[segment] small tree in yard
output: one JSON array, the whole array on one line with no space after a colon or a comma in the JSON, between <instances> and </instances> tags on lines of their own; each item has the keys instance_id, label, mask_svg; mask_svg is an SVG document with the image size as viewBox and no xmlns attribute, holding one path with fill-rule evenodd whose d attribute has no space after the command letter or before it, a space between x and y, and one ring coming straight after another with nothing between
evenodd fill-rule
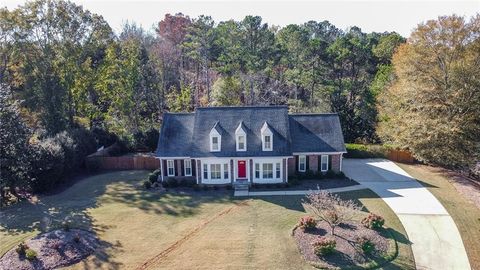
<instances>
[{"instance_id":1,"label":"small tree in yard","mask_svg":"<svg viewBox=\"0 0 480 270\"><path fill-rule=\"evenodd\" d=\"M312 211L312 213L316 216L321 220L326 222L331 229L331 234L334 235L335 227L342 223L352 220L356 212L360 210L360 208L356 203L351 200L344 200L340 199L337 195L321 190L323 191L310 192L307 196L306 206Z\"/></svg>"}]
</instances>

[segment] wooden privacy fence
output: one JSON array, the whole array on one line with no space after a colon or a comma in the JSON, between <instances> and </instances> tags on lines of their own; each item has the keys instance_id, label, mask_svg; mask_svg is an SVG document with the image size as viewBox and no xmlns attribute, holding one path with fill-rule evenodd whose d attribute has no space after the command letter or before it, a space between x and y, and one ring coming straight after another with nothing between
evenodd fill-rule
<instances>
[{"instance_id":1,"label":"wooden privacy fence","mask_svg":"<svg viewBox=\"0 0 480 270\"><path fill-rule=\"evenodd\" d=\"M116 157L108 156L88 156L87 159L87 168L95 170L95 169L116 170L154 170L160 168L160 161L154 157L150 156L120 156Z\"/></svg>"},{"instance_id":2,"label":"wooden privacy fence","mask_svg":"<svg viewBox=\"0 0 480 270\"><path fill-rule=\"evenodd\" d=\"M409 151L401 150L389 150L388 155L387 153L387 158L393 161L404 163L414 163L415 160L413 156Z\"/></svg>"}]
</instances>

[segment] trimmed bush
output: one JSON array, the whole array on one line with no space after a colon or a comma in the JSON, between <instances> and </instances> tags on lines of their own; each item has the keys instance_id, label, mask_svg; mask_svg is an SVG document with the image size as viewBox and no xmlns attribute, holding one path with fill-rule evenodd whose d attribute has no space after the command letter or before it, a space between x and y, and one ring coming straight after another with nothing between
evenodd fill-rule
<instances>
[{"instance_id":1,"label":"trimmed bush","mask_svg":"<svg viewBox=\"0 0 480 270\"><path fill-rule=\"evenodd\" d=\"M73 239L75 243L79 243L80 241L80 235L78 234L76 234Z\"/></svg>"},{"instance_id":2,"label":"trimmed bush","mask_svg":"<svg viewBox=\"0 0 480 270\"><path fill-rule=\"evenodd\" d=\"M316 227L317 223L315 219L313 217L309 216L305 216L300 219L299 224L300 228L301 228L304 230L308 230L313 229Z\"/></svg>"},{"instance_id":3,"label":"trimmed bush","mask_svg":"<svg viewBox=\"0 0 480 270\"><path fill-rule=\"evenodd\" d=\"M153 184L153 183L157 182L158 177L159 176L153 173L150 173L148 177L149 181Z\"/></svg>"},{"instance_id":4,"label":"trimmed bush","mask_svg":"<svg viewBox=\"0 0 480 270\"><path fill-rule=\"evenodd\" d=\"M381 145L375 145L355 144L346 144L346 148L347 152L344 156L344 157L349 158L385 158L387 155L389 148L385 146Z\"/></svg>"},{"instance_id":5,"label":"trimmed bush","mask_svg":"<svg viewBox=\"0 0 480 270\"><path fill-rule=\"evenodd\" d=\"M369 213L369 214L367 217L363 218L361 222L363 226L367 227L368 228L377 230L378 229L382 228L385 222L384 218L380 216L373 213Z\"/></svg>"},{"instance_id":6,"label":"trimmed bush","mask_svg":"<svg viewBox=\"0 0 480 270\"><path fill-rule=\"evenodd\" d=\"M37 257L37 252L32 249L29 248L25 251L25 255L27 259L31 261L36 259Z\"/></svg>"},{"instance_id":7,"label":"trimmed bush","mask_svg":"<svg viewBox=\"0 0 480 270\"><path fill-rule=\"evenodd\" d=\"M358 237L356 240L356 242L361 251L366 255L368 255L372 254L375 250L375 245L371 240L366 237L362 236L364 237Z\"/></svg>"},{"instance_id":8,"label":"trimmed bush","mask_svg":"<svg viewBox=\"0 0 480 270\"><path fill-rule=\"evenodd\" d=\"M63 221L61 225L63 230L68 231L70 231L71 227L70 221L66 220L64 221Z\"/></svg>"},{"instance_id":9,"label":"trimmed bush","mask_svg":"<svg viewBox=\"0 0 480 270\"><path fill-rule=\"evenodd\" d=\"M177 179L173 177L169 177L166 181L168 186L172 188L178 187L179 185L179 183Z\"/></svg>"},{"instance_id":10,"label":"trimmed bush","mask_svg":"<svg viewBox=\"0 0 480 270\"><path fill-rule=\"evenodd\" d=\"M321 237L312 243L312 244L314 248L314 253L318 256L325 256L330 254L334 252L336 247L336 240L332 238L325 237Z\"/></svg>"},{"instance_id":11,"label":"trimmed bush","mask_svg":"<svg viewBox=\"0 0 480 270\"><path fill-rule=\"evenodd\" d=\"M16 250L16 251L19 255L24 256L26 254L26 250L30 249L29 248L28 245L24 242L22 242L19 244L18 245L15 250Z\"/></svg>"},{"instance_id":12,"label":"trimmed bush","mask_svg":"<svg viewBox=\"0 0 480 270\"><path fill-rule=\"evenodd\" d=\"M152 187L152 183L148 180L144 180L143 185L144 188L146 189L150 189Z\"/></svg>"},{"instance_id":13,"label":"trimmed bush","mask_svg":"<svg viewBox=\"0 0 480 270\"><path fill-rule=\"evenodd\" d=\"M193 187L193 190L196 191L200 191L201 189L201 187L197 184L196 183Z\"/></svg>"}]
</instances>

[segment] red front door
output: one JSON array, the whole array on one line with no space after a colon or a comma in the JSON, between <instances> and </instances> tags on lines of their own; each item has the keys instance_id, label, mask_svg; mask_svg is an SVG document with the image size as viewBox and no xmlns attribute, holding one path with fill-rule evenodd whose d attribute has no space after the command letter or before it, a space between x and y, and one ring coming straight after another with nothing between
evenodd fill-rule
<instances>
[{"instance_id":1,"label":"red front door","mask_svg":"<svg viewBox=\"0 0 480 270\"><path fill-rule=\"evenodd\" d=\"M238 161L238 178L246 178L246 161L242 160Z\"/></svg>"}]
</instances>

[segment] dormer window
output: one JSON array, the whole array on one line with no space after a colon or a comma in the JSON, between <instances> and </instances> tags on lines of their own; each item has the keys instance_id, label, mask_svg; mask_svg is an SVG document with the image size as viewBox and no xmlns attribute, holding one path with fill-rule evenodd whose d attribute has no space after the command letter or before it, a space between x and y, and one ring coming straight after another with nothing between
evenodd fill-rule
<instances>
[{"instance_id":1,"label":"dormer window","mask_svg":"<svg viewBox=\"0 0 480 270\"><path fill-rule=\"evenodd\" d=\"M246 143L246 133L242 122L241 121L235 132L236 140L236 150L239 151L246 151L247 146Z\"/></svg>"},{"instance_id":2,"label":"dormer window","mask_svg":"<svg viewBox=\"0 0 480 270\"><path fill-rule=\"evenodd\" d=\"M271 148L271 136L269 135L265 135L264 138L264 146L265 150L271 150L272 146Z\"/></svg>"},{"instance_id":3,"label":"dormer window","mask_svg":"<svg viewBox=\"0 0 480 270\"><path fill-rule=\"evenodd\" d=\"M221 130L219 126L218 121L214 126L210 132L210 151L213 152L217 152L221 151L221 136L220 132Z\"/></svg>"},{"instance_id":4,"label":"dormer window","mask_svg":"<svg viewBox=\"0 0 480 270\"><path fill-rule=\"evenodd\" d=\"M267 123L268 122L265 122L261 130L262 144L262 150L265 151L272 151L273 149L273 133Z\"/></svg>"},{"instance_id":5,"label":"dormer window","mask_svg":"<svg viewBox=\"0 0 480 270\"><path fill-rule=\"evenodd\" d=\"M211 151L219 151L219 137L217 136L212 136L211 145Z\"/></svg>"}]
</instances>

